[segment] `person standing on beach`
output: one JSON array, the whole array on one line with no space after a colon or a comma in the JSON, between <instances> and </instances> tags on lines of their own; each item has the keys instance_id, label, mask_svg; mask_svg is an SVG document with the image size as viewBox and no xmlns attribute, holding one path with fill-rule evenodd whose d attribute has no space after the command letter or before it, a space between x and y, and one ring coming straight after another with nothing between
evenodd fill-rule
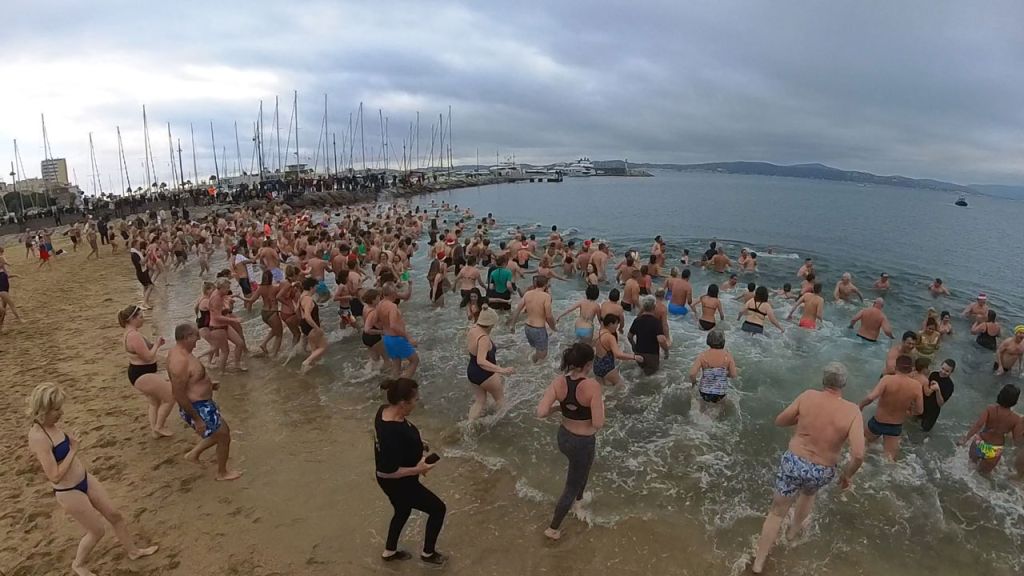
<instances>
[{"instance_id":1,"label":"person standing on beach","mask_svg":"<svg viewBox=\"0 0 1024 576\"><path fill-rule=\"evenodd\" d=\"M764 523L751 569L756 575L763 572L766 559L778 535L783 520L795 502L796 508L787 536L792 542L806 526L818 491L832 482L838 474L841 489L848 489L852 479L863 463L865 451L862 415L857 405L843 398L843 391L847 382L847 371L843 363L833 362L825 367L822 382L822 390L808 390L799 395L775 420L776 427L796 427L786 452L782 455L775 481L775 494L770 511ZM849 443L849 460L840 474L838 465L843 445Z\"/></svg>"},{"instance_id":2,"label":"person standing on beach","mask_svg":"<svg viewBox=\"0 0 1024 576\"><path fill-rule=\"evenodd\" d=\"M173 436L173 432L166 429L166 421L174 405L170 382L157 374L157 353L165 340L161 337L151 344L139 331L144 322L143 310L140 306L133 304L120 311L117 318L120 326L125 329L123 344L128 357L127 377L131 385L145 396L149 404L148 417L152 435L156 438Z\"/></svg>"},{"instance_id":3,"label":"person standing on beach","mask_svg":"<svg viewBox=\"0 0 1024 576\"><path fill-rule=\"evenodd\" d=\"M174 398L178 405L181 418L188 426L192 427L200 438L196 446L185 455L186 459L197 464L202 453L216 445L217 473L216 480L228 481L240 478L242 473L228 469L231 440L230 429L226 420L222 418L219 408L213 399L213 392L219 385L210 379L204 366L193 354L200 335L194 323L182 323L175 328L175 345L168 354L167 369Z\"/></svg>"},{"instance_id":4,"label":"person standing on beach","mask_svg":"<svg viewBox=\"0 0 1024 576\"><path fill-rule=\"evenodd\" d=\"M594 350L589 344L575 343L563 352L561 364L562 375L557 376L548 387L537 406L536 415L542 419L548 417L557 406L563 417L557 436L558 447L568 460L568 469L564 489L556 504L553 519L543 534L554 541L561 538L560 525L571 508L576 510L584 504L585 490L596 451L596 434L605 424L605 409L600 384L589 376L594 360Z\"/></svg>"},{"instance_id":5,"label":"person standing on beach","mask_svg":"<svg viewBox=\"0 0 1024 576\"><path fill-rule=\"evenodd\" d=\"M85 529L86 533L79 542L71 568L76 576L95 576L87 567L88 557L105 533L104 519L111 524L118 540L124 548L130 561L152 555L158 550L158 546L139 548L128 530L124 517L111 500L104 486L95 475L89 475L80 457L81 439L78 433L67 434L59 424L62 417L65 394L56 384L44 383L36 386L28 400L28 414L33 423L28 433L28 447L38 461L51 484L54 496L60 506Z\"/></svg>"},{"instance_id":6,"label":"person standing on beach","mask_svg":"<svg viewBox=\"0 0 1024 576\"><path fill-rule=\"evenodd\" d=\"M419 358L416 348L418 344L409 334L401 312L396 303L399 295L394 283L388 282L382 286L382 299L376 309L376 325L382 329L385 350L392 366L392 371L396 377L411 378L416 372L419 362ZM402 370L402 362L407 362L405 370Z\"/></svg>"},{"instance_id":7,"label":"person standing on beach","mask_svg":"<svg viewBox=\"0 0 1024 576\"><path fill-rule=\"evenodd\" d=\"M872 343L877 342L880 332L884 332L889 338L893 339L892 329L887 317L882 310L884 306L884 299L880 297L874 300L872 306L863 309L853 316L848 327L852 329L859 321L861 325L856 335L863 340Z\"/></svg>"},{"instance_id":8,"label":"person standing on beach","mask_svg":"<svg viewBox=\"0 0 1024 576\"><path fill-rule=\"evenodd\" d=\"M446 511L444 502L420 482L420 476L425 475L436 466L437 460L423 441L417 428L407 418L415 408L419 395L417 382L408 378L386 380L380 387L386 391L387 403L378 409L374 421L375 474L378 485L388 498L394 510L390 523L382 559L387 562L411 559L411 554L397 548L400 535L413 509L421 510L428 515L423 547L419 557L423 562L439 566L446 562L447 557L436 550L436 542L443 527Z\"/></svg>"},{"instance_id":9,"label":"person standing on beach","mask_svg":"<svg viewBox=\"0 0 1024 576\"><path fill-rule=\"evenodd\" d=\"M890 461L895 461L899 453L903 424L908 416L923 414L924 406L922 385L910 375L914 366L914 360L908 355L900 355L895 362L896 374L883 376L875 387L859 404L861 410L878 400L878 407L875 414L866 424L864 433L869 444L883 436L885 454Z\"/></svg>"},{"instance_id":10,"label":"person standing on beach","mask_svg":"<svg viewBox=\"0 0 1024 576\"><path fill-rule=\"evenodd\" d=\"M543 276L534 276L534 287L524 295L509 321L510 330L514 332L516 322L520 314L525 310L527 316L525 332L528 343L534 350L532 361L536 364L547 358L549 341L548 326L553 330L557 329L553 315L551 301L551 296L548 290L548 279Z\"/></svg>"},{"instance_id":11,"label":"person standing on beach","mask_svg":"<svg viewBox=\"0 0 1024 576\"><path fill-rule=\"evenodd\" d=\"M18 276L10 274L9 269L10 264L5 257L5 249L0 245L0 328L1 330L8 308L17 320L21 319L16 309L13 299L10 294L10 279Z\"/></svg>"}]
</instances>

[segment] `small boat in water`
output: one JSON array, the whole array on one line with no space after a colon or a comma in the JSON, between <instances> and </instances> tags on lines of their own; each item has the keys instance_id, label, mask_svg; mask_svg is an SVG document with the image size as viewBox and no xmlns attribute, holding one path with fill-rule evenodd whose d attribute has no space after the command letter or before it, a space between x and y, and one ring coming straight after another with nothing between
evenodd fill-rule
<instances>
[{"instance_id":1,"label":"small boat in water","mask_svg":"<svg viewBox=\"0 0 1024 576\"><path fill-rule=\"evenodd\" d=\"M964 207L968 206L968 204L965 198L966 197L962 195L960 196L959 196L955 203L955 205L959 206Z\"/></svg>"}]
</instances>

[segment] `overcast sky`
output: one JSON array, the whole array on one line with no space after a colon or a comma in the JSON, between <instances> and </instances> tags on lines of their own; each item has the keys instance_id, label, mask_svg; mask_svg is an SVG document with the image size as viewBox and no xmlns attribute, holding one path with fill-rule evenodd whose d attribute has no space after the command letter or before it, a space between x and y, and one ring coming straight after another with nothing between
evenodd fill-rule
<instances>
[{"instance_id":1,"label":"overcast sky","mask_svg":"<svg viewBox=\"0 0 1024 576\"><path fill-rule=\"evenodd\" d=\"M769 2L765 1L647 2L572 1L464 2L193 2L58 2L43 0L5 0L0 47L0 156L7 174L16 137L27 176L37 176L43 151L39 113L45 113L53 154L67 158L84 190L92 191L88 136L92 132L103 188L120 187L115 127L120 125L132 184L143 183L142 104L146 105L159 179L170 181L167 124L182 143L186 177L192 178L190 123L194 123L200 176L214 173L209 121L214 121L218 149L227 147L228 173L237 168L233 122L238 121L244 168L251 166L253 125L263 98L269 166L276 166L276 145L272 131L275 94L279 96L283 148L292 108L292 89L299 92L299 135L302 161L313 162L327 92L330 127L342 154L349 116L363 102L368 163L373 164L380 151L379 108L388 117L392 156L397 157L419 110L421 156L429 154L431 126L452 105L455 163L493 163L496 153L532 163L580 158L662 162L760 160L781 163L820 162L843 168L969 182L1024 184L1024 2ZM356 167L362 166L357 132Z\"/></svg>"}]
</instances>

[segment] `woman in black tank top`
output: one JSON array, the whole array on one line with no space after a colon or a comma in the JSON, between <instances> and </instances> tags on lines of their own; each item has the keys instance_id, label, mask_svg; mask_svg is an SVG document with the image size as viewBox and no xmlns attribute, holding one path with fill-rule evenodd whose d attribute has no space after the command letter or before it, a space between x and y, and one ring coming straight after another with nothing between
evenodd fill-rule
<instances>
[{"instance_id":1,"label":"woman in black tank top","mask_svg":"<svg viewBox=\"0 0 1024 576\"><path fill-rule=\"evenodd\" d=\"M554 379L538 405L537 413L540 418L548 417L557 404L562 416L562 422L557 435L558 447L568 460L568 469L565 487L557 502L552 521L544 533L548 537L556 541L561 536L560 525L571 507L582 505L585 491L596 450L596 433L604 424L605 416L601 388L597 381L589 377L594 362L594 350L588 343L575 343L563 353L561 367L563 374Z\"/></svg>"}]
</instances>

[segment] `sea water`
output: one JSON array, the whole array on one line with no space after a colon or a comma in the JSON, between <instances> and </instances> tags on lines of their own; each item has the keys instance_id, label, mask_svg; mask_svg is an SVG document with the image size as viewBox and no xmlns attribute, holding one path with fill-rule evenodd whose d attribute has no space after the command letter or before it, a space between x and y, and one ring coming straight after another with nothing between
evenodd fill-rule
<instances>
[{"instance_id":1,"label":"sea water","mask_svg":"<svg viewBox=\"0 0 1024 576\"><path fill-rule=\"evenodd\" d=\"M981 196L970 197L970 208L954 207L951 193L783 178L665 172L653 178L577 178L560 183L502 185L446 192L413 200L424 208L446 202L498 219L491 242L504 239L517 226L545 241L553 224L580 240L593 237L608 241L617 257L630 247L646 255L655 236L661 234L669 246L667 266L676 265L684 247L695 261L714 238L734 259L743 246L758 253L760 271L740 279L777 289L789 281L800 291L796 273L805 257L813 257L827 296L824 328L811 332L786 322L784 335L770 325L762 338L739 332L739 303L724 293L726 342L740 369L724 414L714 419L699 412L686 375L696 355L707 346L691 317L670 319L673 347L657 375L646 377L633 367L624 367L625 389L606 391L607 423L598 436L598 452L588 489L594 493L587 521L608 525L632 516L667 523L696 523L708 532L725 574L744 569L772 495L775 468L791 431L774 427L774 417L803 390L820 386L821 370L830 361L844 362L851 373L845 396L856 403L876 384L889 344L861 342L847 326L860 305L831 303L831 291L842 272L850 272L868 300L876 296L870 287L881 272L890 274L892 289L885 308L896 333L920 329L928 306L953 313L955 334L935 356L957 360L956 391L929 435L908 422L899 463L886 464L874 446L851 491L823 490L807 536L784 555L786 574L818 574L844 566L866 574L1021 573L1024 567L1019 550L1024 538L1024 491L1010 479L1009 456L990 481L969 470L965 451L954 444L1005 382L1022 383L1014 377L995 378L989 371L993 354L976 346L960 313L980 291L985 291L1007 334L1022 315L1016 300L1024 203ZM426 238L414 260L414 298L402 307L410 331L419 343L422 406L415 419L447 430L445 455L471 458L514 475L522 504L552 506L564 481L565 461L555 444L556 417L541 422L533 415L540 396L557 372L558 352L573 341L573 319L565 317L552 337L550 359L533 366L524 336L499 325L491 335L498 347L498 363L518 370L506 379L507 411L470 425L465 422L473 391L466 378L465 315L453 294L441 310L428 307L425 296ZM368 419L379 402L378 374L365 368L365 350L356 336L338 337L333 304L320 312L333 340L323 367L315 369L316 389L291 390L289 402L346 403ZM583 297L583 284L576 278L552 285L555 315ZM695 296L726 277L693 268ZM938 275L953 295L933 300L926 287ZM257 315L244 323L251 342L266 332ZM181 309L195 295L174 290L172 308ZM771 300L780 319L789 312L790 303ZM459 217L447 212L437 222L442 229Z\"/></svg>"}]
</instances>

